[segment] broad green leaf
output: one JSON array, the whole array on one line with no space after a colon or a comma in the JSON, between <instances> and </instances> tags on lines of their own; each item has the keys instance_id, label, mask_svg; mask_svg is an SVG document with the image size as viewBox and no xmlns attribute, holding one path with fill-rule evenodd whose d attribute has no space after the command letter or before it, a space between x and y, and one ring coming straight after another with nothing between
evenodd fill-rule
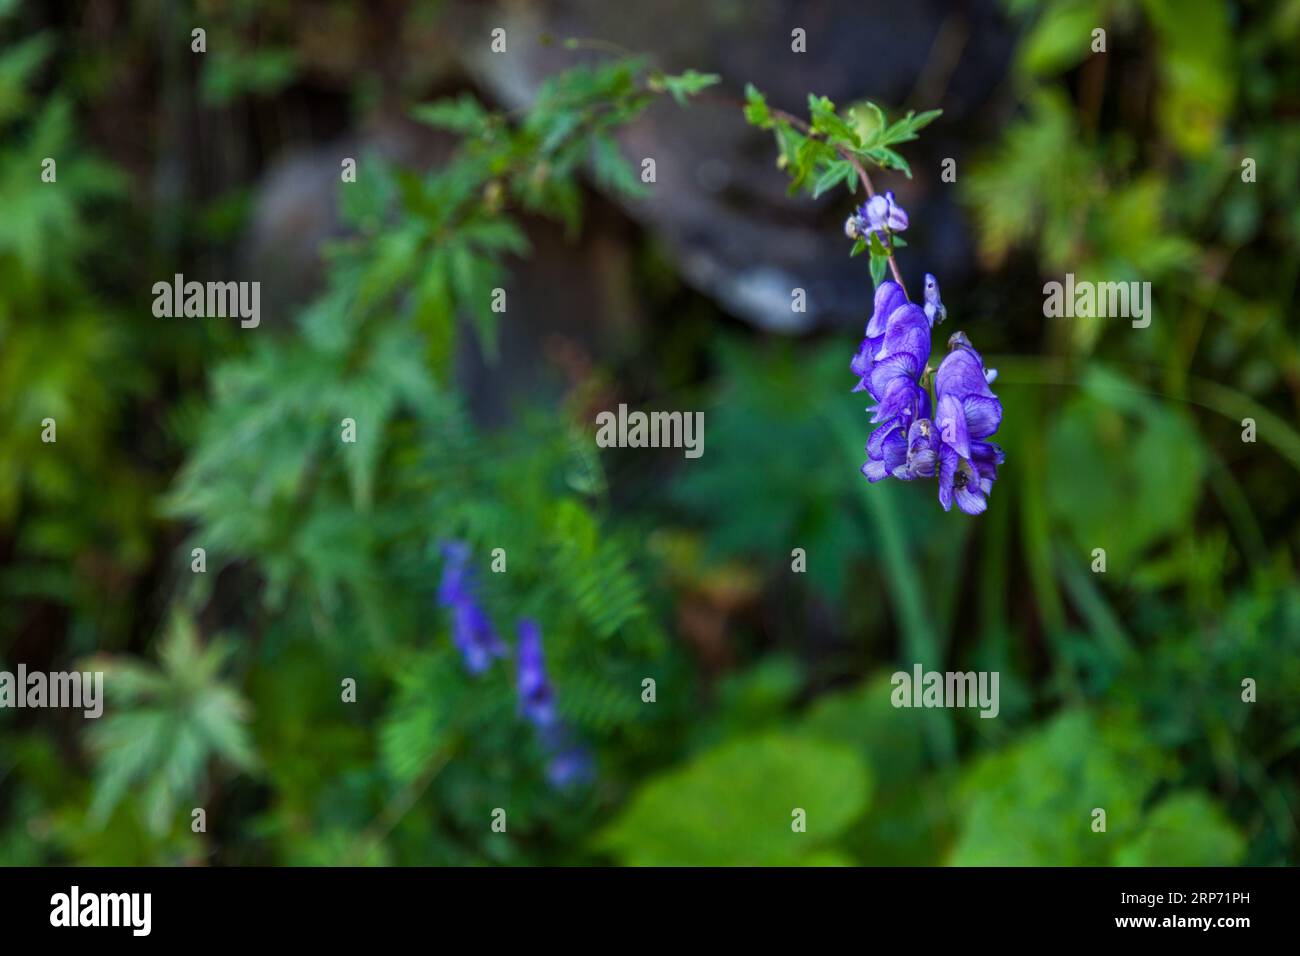
<instances>
[{"instance_id":1,"label":"broad green leaf","mask_svg":"<svg viewBox=\"0 0 1300 956\"><path fill-rule=\"evenodd\" d=\"M1238 866L1245 852L1245 841L1220 804L1202 792L1182 792L1166 797L1146 814L1138 831L1123 845L1116 849L1113 862L1117 865L1148 867L1205 866Z\"/></svg>"},{"instance_id":2,"label":"broad green leaf","mask_svg":"<svg viewBox=\"0 0 1300 956\"><path fill-rule=\"evenodd\" d=\"M627 808L598 841L622 862L634 865L746 865L793 864L809 859L867 808L871 777L861 760L848 748L805 738L776 734L730 742L700 755L684 767L653 778L635 794ZM807 832L793 832L794 810L806 811Z\"/></svg>"}]
</instances>

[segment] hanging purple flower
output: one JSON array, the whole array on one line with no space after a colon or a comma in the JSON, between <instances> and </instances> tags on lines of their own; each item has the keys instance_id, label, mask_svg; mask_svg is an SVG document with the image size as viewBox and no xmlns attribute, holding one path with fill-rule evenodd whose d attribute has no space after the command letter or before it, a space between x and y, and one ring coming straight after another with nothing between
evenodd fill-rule
<instances>
[{"instance_id":1,"label":"hanging purple flower","mask_svg":"<svg viewBox=\"0 0 1300 956\"><path fill-rule=\"evenodd\" d=\"M526 619L518 623L518 658L517 685L520 709L524 716L539 727L545 728L554 725L556 720L553 691L546 677L540 628L534 620Z\"/></svg>"},{"instance_id":2,"label":"hanging purple flower","mask_svg":"<svg viewBox=\"0 0 1300 956\"><path fill-rule=\"evenodd\" d=\"M451 629L453 642L461 654L467 670L478 675L487 669L495 658L504 657L507 652L474 594L472 570L468 567L470 552L468 545L458 541L442 542L441 548L445 561L442 577L438 589L437 597L439 605L451 612Z\"/></svg>"},{"instance_id":3,"label":"hanging purple flower","mask_svg":"<svg viewBox=\"0 0 1300 956\"><path fill-rule=\"evenodd\" d=\"M938 432L939 499L945 510L950 510L954 501L966 514L979 514L987 508L987 497L997 476L997 466L1005 460L999 445L984 440L996 432L1002 417L1001 403L989 386L997 372L985 369L981 357L964 333L958 331L949 340L950 351L935 375L936 411L934 425Z\"/></svg>"},{"instance_id":4,"label":"hanging purple flower","mask_svg":"<svg viewBox=\"0 0 1300 956\"><path fill-rule=\"evenodd\" d=\"M873 313L858 351L849 368L860 378L854 391L867 391L876 402L871 421L879 426L872 434L866 446L867 460L860 470L873 483L891 475L907 480L915 476L907 467L909 427L919 418L928 418L930 411L929 394L919 381L930 355L930 322L921 308L909 302L898 283L885 281L876 290Z\"/></svg>"},{"instance_id":5,"label":"hanging purple flower","mask_svg":"<svg viewBox=\"0 0 1300 956\"><path fill-rule=\"evenodd\" d=\"M591 759L585 750L573 743L568 730L558 719L553 690L546 675L540 627L535 620L525 619L518 623L518 666L517 687L521 714L537 727L543 747L550 755L547 766L547 776L552 785L563 788L588 781L594 774Z\"/></svg>"}]
</instances>

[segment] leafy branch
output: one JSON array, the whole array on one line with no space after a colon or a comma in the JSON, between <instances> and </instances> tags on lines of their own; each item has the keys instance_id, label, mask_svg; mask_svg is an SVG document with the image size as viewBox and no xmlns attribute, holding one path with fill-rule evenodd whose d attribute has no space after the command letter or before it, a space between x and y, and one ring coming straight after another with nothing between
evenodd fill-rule
<instances>
[{"instance_id":1,"label":"leafy branch","mask_svg":"<svg viewBox=\"0 0 1300 956\"><path fill-rule=\"evenodd\" d=\"M919 131L943 113L940 109L908 114L890 123L881 107L867 100L853 105L842 115L827 97L808 94L809 122L786 111L769 106L764 95L751 84L746 86L745 119L756 127L774 131L779 151L778 165L791 175L790 194L805 189L815 198L841 184L853 192L860 181L869 199L877 194L865 165L869 163L883 169L898 169L911 179L910 165L893 147L916 139ZM857 239L851 254L871 251L873 276L878 283L886 262L898 284L907 292L893 250L906 244L898 237L892 237L887 244L875 237Z\"/></svg>"}]
</instances>

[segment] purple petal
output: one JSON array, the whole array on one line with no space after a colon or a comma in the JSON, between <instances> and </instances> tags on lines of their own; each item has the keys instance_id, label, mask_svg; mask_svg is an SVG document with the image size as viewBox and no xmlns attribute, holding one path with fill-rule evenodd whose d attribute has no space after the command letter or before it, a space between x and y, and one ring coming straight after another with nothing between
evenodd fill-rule
<instances>
[{"instance_id":1,"label":"purple petal","mask_svg":"<svg viewBox=\"0 0 1300 956\"><path fill-rule=\"evenodd\" d=\"M1002 407L999 399L974 396L965 399L961 404L964 409L967 430L971 438L985 438L993 434L999 427L1002 415Z\"/></svg>"},{"instance_id":2,"label":"purple petal","mask_svg":"<svg viewBox=\"0 0 1300 956\"><path fill-rule=\"evenodd\" d=\"M872 315L866 327L865 335L869 338L877 338L885 334L888 320L895 310L907 303L906 297L900 286L892 280L885 280L877 287L875 292Z\"/></svg>"},{"instance_id":3,"label":"purple petal","mask_svg":"<svg viewBox=\"0 0 1300 956\"><path fill-rule=\"evenodd\" d=\"M960 400L971 396L994 397L984 376L981 362L974 350L961 349L948 353L941 363L935 377L936 396L950 395Z\"/></svg>"},{"instance_id":4,"label":"purple petal","mask_svg":"<svg viewBox=\"0 0 1300 956\"><path fill-rule=\"evenodd\" d=\"M878 360L888 357L905 357L909 373L913 378L919 375L930 355L930 325L922 309L914 304L908 303L894 310L889 319L881 350L874 357Z\"/></svg>"},{"instance_id":5,"label":"purple petal","mask_svg":"<svg viewBox=\"0 0 1300 956\"><path fill-rule=\"evenodd\" d=\"M938 409L934 420L939 432L939 438L945 444L952 447L962 458L970 458L970 446L966 415L961 402L949 394L939 399Z\"/></svg>"},{"instance_id":6,"label":"purple petal","mask_svg":"<svg viewBox=\"0 0 1300 956\"><path fill-rule=\"evenodd\" d=\"M938 498L945 511L951 511L954 489L954 481L960 458L950 445L942 445L939 450L939 466L938 471L939 479Z\"/></svg>"}]
</instances>

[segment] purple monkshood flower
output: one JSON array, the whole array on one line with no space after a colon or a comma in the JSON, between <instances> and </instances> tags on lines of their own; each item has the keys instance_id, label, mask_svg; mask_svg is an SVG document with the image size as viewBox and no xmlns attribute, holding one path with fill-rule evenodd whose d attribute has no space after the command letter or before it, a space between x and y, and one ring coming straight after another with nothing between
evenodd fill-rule
<instances>
[{"instance_id":1,"label":"purple monkshood flower","mask_svg":"<svg viewBox=\"0 0 1300 956\"><path fill-rule=\"evenodd\" d=\"M521 711L524 716L540 728L552 727L556 721L553 691L546 677L539 624L530 619L525 619L518 623L518 669L517 686Z\"/></svg>"},{"instance_id":2,"label":"purple monkshood flower","mask_svg":"<svg viewBox=\"0 0 1300 956\"><path fill-rule=\"evenodd\" d=\"M441 543L445 564L437 595L439 604L451 612L453 642L461 653L467 670L478 675L487 669L495 658L504 657L507 652L474 594L472 570L468 566L470 553L468 545L457 540Z\"/></svg>"},{"instance_id":3,"label":"purple monkshood flower","mask_svg":"<svg viewBox=\"0 0 1300 956\"><path fill-rule=\"evenodd\" d=\"M967 514L977 514L987 509L987 499L1005 456L999 446L989 441L1001 422L1002 405L990 387L998 372L984 368L982 360L962 331L949 338L949 353L935 373L933 408L929 390L931 331L948 317L935 276L924 274L923 307L910 302L899 283L884 280L876 287L872 314L849 368L858 380L853 392L867 391L876 404L868 409L875 427L865 447L867 458L860 471L873 483L889 477L908 480L938 477L940 503L949 511L954 501ZM844 229L850 239L863 240L875 236L888 246L892 235L908 229L908 216L889 191L872 197L849 216Z\"/></svg>"},{"instance_id":4,"label":"purple monkshood flower","mask_svg":"<svg viewBox=\"0 0 1300 956\"><path fill-rule=\"evenodd\" d=\"M892 191L874 196L857 208L845 223L845 232L848 237L854 239L866 239L873 233L877 234L882 242L886 242L889 234L905 231L909 224L907 213L895 201Z\"/></svg>"},{"instance_id":5,"label":"purple monkshood flower","mask_svg":"<svg viewBox=\"0 0 1300 956\"><path fill-rule=\"evenodd\" d=\"M877 403L872 410L872 422L878 425L866 447L868 459L862 468L863 475L873 482L892 476L908 479L914 476L907 467L909 427L918 419L930 417L930 399L920 380L930 354L930 323L922 309L909 302L899 284L887 280L877 288L872 316L867 325L864 338L849 368L860 378L854 391L867 391Z\"/></svg>"},{"instance_id":6,"label":"purple monkshood flower","mask_svg":"<svg viewBox=\"0 0 1300 956\"><path fill-rule=\"evenodd\" d=\"M987 497L997 476L997 466L1005 460L999 445L984 440L996 432L1002 417L1001 403L989 386L997 372L984 369L983 360L963 332L957 332L949 340L949 351L935 375L936 412L933 424L938 436L939 499L945 510L950 510L954 499L962 512L978 515L987 508Z\"/></svg>"},{"instance_id":7,"label":"purple monkshood flower","mask_svg":"<svg viewBox=\"0 0 1300 956\"><path fill-rule=\"evenodd\" d=\"M518 623L518 672L517 685L521 713L538 728L543 746L550 754L547 767L547 776L552 785L560 788L585 782L594 775L591 760L586 751L572 742L567 728L559 721L555 707L554 692L546 676L540 626L530 618Z\"/></svg>"}]
</instances>

